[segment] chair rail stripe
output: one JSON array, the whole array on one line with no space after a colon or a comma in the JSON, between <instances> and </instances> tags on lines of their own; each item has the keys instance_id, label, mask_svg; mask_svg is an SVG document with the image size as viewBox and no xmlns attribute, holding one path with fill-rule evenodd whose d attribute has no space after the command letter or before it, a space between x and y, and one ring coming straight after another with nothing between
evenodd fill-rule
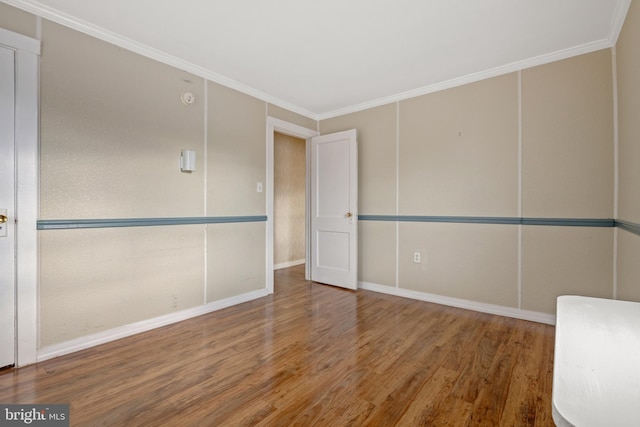
<instances>
[{"instance_id":1,"label":"chair rail stripe","mask_svg":"<svg viewBox=\"0 0 640 427\"><path fill-rule=\"evenodd\" d=\"M422 222L449 223L499 224L521 225L567 226L594 227L612 227L616 226L616 221L612 219L594 219L572 218L535 218L513 217L483 217L461 216L414 216L392 215L359 215L357 219L367 221Z\"/></svg>"},{"instance_id":2,"label":"chair rail stripe","mask_svg":"<svg viewBox=\"0 0 640 427\"><path fill-rule=\"evenodd\" d=\"M449 223L494 224L511 225L569 226L584 227L617 227L640 236L640 224L629 221L623 220L588 218L542 218L520 217L485 217L463 216L421 216L399 215L359 215L358 219L364 221L416 222ZM46 230L77 229L84 228L108 228L154 226L187 225L226 223L261 222L267 221L266 215L252 216L195 217L99 219L81 219L41 220L37 221L37 230Z\"/></svg>"},{"instance_id":3,"label":"chair rail stripe","mask_svg":"<svg viewBox=\"0 0 640 427\"><path fill-rule=\"evenodd\" d=\"M54 220L41 220L37 221L37 230L43 230L77 229L84 228L107 228L130 227L153 226L184 225L206 224L229 223L258 222L266 222L268 218L264 215L258 216L235 216L213 217L185 217L163 218L137 218L115 219L76 219Z\"/></svg>"},{"instance_id":4,"label":"chair rail stripe","mask_svg":"<svg viewBox=\"0 0 640 427\"><path fill-rule=\"evenodd\" d=\"M616 220L616 226L624 230L632 233L638 235L640 235L640 224L629 221L621 220Z\"/></svg>"}]
</instances>

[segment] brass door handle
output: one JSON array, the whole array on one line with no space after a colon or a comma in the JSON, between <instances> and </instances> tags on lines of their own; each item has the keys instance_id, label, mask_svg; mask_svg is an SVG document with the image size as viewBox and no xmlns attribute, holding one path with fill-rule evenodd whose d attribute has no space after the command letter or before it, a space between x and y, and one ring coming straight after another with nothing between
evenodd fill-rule
<instances>
[{"instance_id":1,"label":"brass door handle","mask_svg":"<svg viewBox=\"0 0 640 427\"><path fill-rule=\"evenodd\" d=\"M2 214L0 214L0 223L6 223L8 220L7 216L6 216Z\"/></svg>"},{"instance_id":2,"label":"brass door handle","mask_svg":"<svg viewBox=\"0 0 640 427\"><path fill-rule=\"evenodd\" d=\"M345 216L347 217L345 218L351 218L353 216L351 212L347 212Z\"/></svg>"}]
</instances>

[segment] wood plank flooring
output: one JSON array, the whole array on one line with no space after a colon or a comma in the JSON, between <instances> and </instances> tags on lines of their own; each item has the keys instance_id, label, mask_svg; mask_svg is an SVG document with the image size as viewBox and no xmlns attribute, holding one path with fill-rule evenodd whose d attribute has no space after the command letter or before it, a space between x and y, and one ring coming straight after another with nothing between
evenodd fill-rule
<instances>
[{"instance_id":1,"label":"wood plank flooring","mask_svg":"<svg viewBox=\"0 0 640 427\"><path fill-rule=\"evenodd\" d=\"M22 368L0 372L0 403L70 403L71 426L416 426L552 426L551 409L554 327L359 290L355 292L305 281L302 266L276 271L276 291L274 295L107 344Z\"/></svg>"}]
</instances>

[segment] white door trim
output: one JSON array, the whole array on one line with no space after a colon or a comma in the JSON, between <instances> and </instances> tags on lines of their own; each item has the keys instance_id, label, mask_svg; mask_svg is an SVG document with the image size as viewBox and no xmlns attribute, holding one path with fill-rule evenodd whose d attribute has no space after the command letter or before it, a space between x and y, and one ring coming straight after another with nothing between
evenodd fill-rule
<instances>
[{"instance_id":1,"label":"white door trim","mask_svg":"<svg viewBox=\"0 0 640 427\"><path fill-rule=\"evenodd\" d=\"M39 77L39 69L40 41L4 29L0 29L0 44L15 50L16 81L15 104L16 111L15 116L16 190L16 215L18 222L16 237L16 262L17 304L16 308L17 338L16 366L22 366L37 362L38 312L38 248L37 241L38 187L38 147L39 133L38 129Z\"/></svg>"},{"instance_id":2,"label":"white door trim","mask_svg":"<svg viewBox=\"0 0 640 427\"><path fill-rule=\"evenodd\" d=\"M267 142L266 169L266 210L267 214L266 259L266 285L268 293L274 293L274 282L273 278L274 268L274 223L273 219L274 209L274 131L306 140L306 219L305 223L306 245L306 256L305 261L306 267L306 271L309 272L310 260L310 241L309 236L310 212L309 205L310 183L309 177L310 165L310 155L309 139L320 134L315 130L310 129L269 116L267 116L267 133L266 138Z\"/></svg>"}]
</instances>

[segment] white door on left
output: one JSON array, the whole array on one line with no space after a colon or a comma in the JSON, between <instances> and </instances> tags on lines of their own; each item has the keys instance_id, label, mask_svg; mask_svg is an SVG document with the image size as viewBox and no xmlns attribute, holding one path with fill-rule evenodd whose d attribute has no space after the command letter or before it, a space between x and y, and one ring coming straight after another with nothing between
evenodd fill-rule
<instances>
[{"instance_id":1,"label":"white door on left","mask_svg":"<svg viewBox=\"0 0 640 427\"><path fill-rule=\"evenodd\" d=\"M15 310L15 257L16 253L15 236L15 142L14 138L15 124L15 52L11 49L0 47L0 368L15 364L16 333Z\"/></svg>"}]
</instances>

